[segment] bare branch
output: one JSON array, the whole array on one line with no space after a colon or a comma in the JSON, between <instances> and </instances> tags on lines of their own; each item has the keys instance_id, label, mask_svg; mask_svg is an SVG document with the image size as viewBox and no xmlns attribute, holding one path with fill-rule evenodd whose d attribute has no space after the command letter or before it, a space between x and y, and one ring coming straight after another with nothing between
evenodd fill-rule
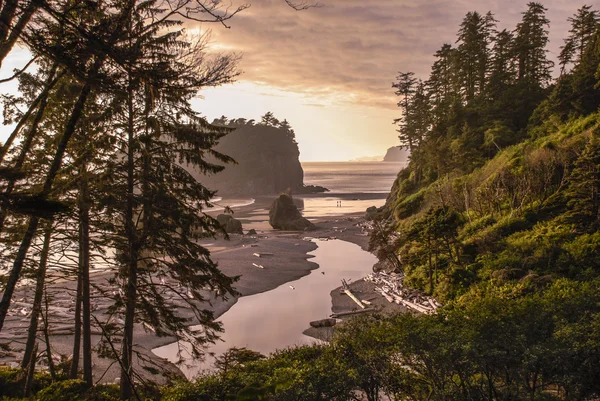
<instances>
[{"instance_id":1,"label":"bare branch","mask_svg":"<svg viewBox=\"0 0 600 401\"><path fill-rule=\"evenodd\" d=\"M292 8L297 11L301 11L306 10L312 8L317 8L321 7L320 3L318 2L312 2L304 0L300 1L285 0L286 4Z\"/></svg>"},{"instance_id":2,"label":"bare branch","mask_svg":"<svg viewBox=\"0 0 600 401\"><path fill-rule=\"evenodd\" d=\"M0 83L5 83L10 81L16 78L24 72L31 64L37 60L38 56L36 56L30 60L21 70L15 70L15 71L14 75L8 78L2 79L0 79Z\"/></svg>"},{"instance_id":3,"label":"bare branch","mask_svg":"<svg viewBox=\"0 0 600 401\"><path fill-rule=\"evenodd\" d=\"M185 7L185 12L181 11L175 11L174 13L186 19L198 22L217 22L222 24L226 29L231 27L224 22L232 18L238 13L243 11L250 7L250 4L244 4L236 8L236 11L230 12L228 8L223 12L219 13L216 7L210 7L198 0L195 7ZM207 19L200 17L202 14L210 16L212 18Z\"/></svg>"}]
</instances>

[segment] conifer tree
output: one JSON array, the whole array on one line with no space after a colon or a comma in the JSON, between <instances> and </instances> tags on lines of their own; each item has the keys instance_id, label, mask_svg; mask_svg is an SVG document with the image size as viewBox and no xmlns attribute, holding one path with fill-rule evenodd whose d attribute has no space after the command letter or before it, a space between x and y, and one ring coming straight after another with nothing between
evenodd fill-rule
<instances>
[{"instance_id":1,"label":"conifer tree","mask_svg":"<svg viewBox=\"0 0 600 401\"><path fill-rule=\"evenodd\" d=\"M411 153L414 151L416 144L414 135L411 131L412 126L410 122L411 108L411 101L415 91L415 85L417 82L413 72L401 73L397 77L397 81L391 85L396 89L395 94L401 98L398 105L401 109L402 116L393 122L401 127L398 129L400 142L402 145L407 146Z\"/></svg>"},{"instance_id":2,"label":"conifer tree","mask_svg":"<svg viewBox=\"0 0 600 401\"><path fill-rule=\"evenodd\" d=\"M564 74L568 65L573 63L576 65L580 63L587 48L589 43L592 39L594 34L597 30L600 22L600 14L597 10L593 10L591 5L584 5L582 8L578 9L576 14L568 19L571 24L570 35L564 40L564 44L561 48L561 52L559 56L559 63L561 67L561 74Z\"/></svg>"},{"instance_id":3,"label":"conifer tree","mask_svg":"<svg viewBox=\"0 0 600 401\"><path fill-rule=\"evenodd\" d=\"M209 155L222 162L228 162L232 160L213 150L218 140L231 130L209 124L190 108L190 100L203 86L228 83L235 75L235 58L226 56L209 61L204 59L204 42L188 43L183 30L176 29L180 22L167 19L155 24L156 17L162 12L159 2L145 2L138 5L126 32L129 37L122 46L130 62L119 81L123 85L114 97L116 137L124 152L123 156L113 161L113 178L108 190L114 195L108 210L116 222L114 243L120 268L114 282L122 289L115 300L113 311L123 316L121 363L121 397L126 400L133 395L133 384L136 374L133 363L134 325L143 321L159 335L172 335L179 339L194 340L193 354L198 356L204 343L213 341L220 326L213 321L212 313L204 309L201 303L207 296L201 291L208 287L222 297L233 293L232 279L223 275L211 259L208 251L196 241L219 230L218 222L203 212L214 193L195 180L190 170L194 169L202 173L214 173L224 168L204 160ZM188 328L189 320L178 313L177 302L185 302L194 313L196 322L204 326L204 332L193 332ZM171 31L162 31L166 27L171 27Z\"/></svg>"},{"instance_id":4,"label":"conifer tree","mask_svg":"<svg viewBox=\"0 0 600 401\"><path fill-rule=\"evenodd\" d=\"M433 114L435 121L439 122L446 117L448 111L450 106L459 96L459 81L457 71L458 52L449 44L444 44L441 49L435 53L436 60L433 64L429 79L425 82L434 107Z\"/></svg>"},{"instance_id":5,"label":"conifer tree","mask_svg":"<svg viewBox=\"0 0 600 401\"><path fill-rule=\"evenodd\" d=\"M464 93L464 97L467 102L472 101L476 94L482 93L485 89L489 67L490 53L489 46L492 40L492 35L496 21L490 12L485 17L476 12L469 12L464 19L458 33L458 55L461 84Z\"/></svg>"},{"instance_id":6,"label":"conifer tree","mask_svg":"<svg viewBox=\"0 0 600 401\"><path fill-rule=\"evenodd\" d=\"M599 134L597 129L592 132L588 141L583 151L577 160L569 181L570 183L567 193L568 205L569 210L566 215L570 222L576 223L580 227L588 227L594 230L597 229L600 218L600 151Z\"/></svg>"},{"instance_id":7,"label":"conifer tree","mask_svg":"<svg viewBox=\"0 0 600 401\"><path fill-rule=\"evenodd\" d=\"M551 69L554 63L547 58L548 29L549 22L545 14L547 10L541 3L533 2L529 2L527 11L524 12L521 22L517 25L514 42L515 48L515 53L518 64L518 77L519 81L536 87L543 88L547 86L551 79Z\"/></svg>"},{"instance_id":8,"label":"conifer tree","mask_svg":"<svg viewBox=\"0 0 600 401\"><path fill-rule=\"evenodd\" d=\"M491 63L491 72L489 80L489 91L492 97L496 97L500 92L516 82L516 67L514 59L513 44L514 37L512 33L506 29L499 32L496 36L494 40Z\"/></svg>"},{"instance_id":9,"label":"conifer tree","mask_svg":"<svg viewBox=\"0 0 600 401\"><path fill-rule=\"evenodd\" d=\"M261 124L268 126L279 126L280 122L274 115L272 112L266 112L261 118Z\"/></svg>"}]
</instances>

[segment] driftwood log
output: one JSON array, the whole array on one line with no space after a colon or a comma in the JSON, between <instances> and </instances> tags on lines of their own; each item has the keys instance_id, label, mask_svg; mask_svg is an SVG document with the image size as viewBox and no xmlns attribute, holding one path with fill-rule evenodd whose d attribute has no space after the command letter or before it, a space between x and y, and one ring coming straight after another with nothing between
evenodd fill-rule
<instances>
[{"instance_id":1,"label":"driftwood log","mask_svg":"<svg viewBox=\"0 0 600 401\"><path fill-rule=\"evenodd\" d=\"M378 272L365 277L365 281L370 281L376 285L375 292L379 293L389 302L405 306L420 313L429 314L434 314L441 305L433 298L424 294L417 290L405 287L403 284L404 275L392 273Z\"/></svg>"}]
</instances>

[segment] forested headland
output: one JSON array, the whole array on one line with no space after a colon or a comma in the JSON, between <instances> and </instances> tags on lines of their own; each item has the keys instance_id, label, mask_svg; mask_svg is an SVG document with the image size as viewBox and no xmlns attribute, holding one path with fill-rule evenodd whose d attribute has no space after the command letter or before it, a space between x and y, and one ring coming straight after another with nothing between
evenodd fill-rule
<instances>
[{"instance_id":1,"label":"forested headland","mask_svg":"<svg viewBox=\"0 0 600 401\"><path fill-rule=\"evenodd\" d=\"M235 164L228 165L223 171L213 175L203 176L198 174L197 179L202 182L208 187L217 190L217 195L253 196L278 194L289 189L295 193L304 191L303 179L304 175L299 159L300 154L293 129L286 119L281 121L268 111L259 121L247 120L243 118L229 119L224 116L213 121L214 125L228 128L232 131L221 139L214 149L235 159Z\"/></svg>"},{"instance_id":2,"label":"forested headland","mask_svg":"<svg viewBox=\"0 0 600 401\"><path fill-rule=\"evenodd\" d=\"M13 140L2 146L2 215L3 264L9 268L0 309L0 333L4 328L17 279L28 276L39 290L29 329L35 333L51 300L44 296L48 248L72 249L80 291L77 301L82 352L81 370L73 360L59 367L31 342L20 369L0 368L0 395L56 400L60 399L271 400L489 400L593 400L600 397L600 105L600 13L589 5L575 10L556 66L547 56L549 22L543 4L529 2L514 30L498 30L494 14L467 13L455 37L437 51L429 78L404 71L392 86L398 96L400 144L410 150L410 165L400 172L385 206L374 222L370 249L393 270L403 271L407 284L439 299L445 306L432 315L369 316L346 321L329 344L282 350L268 357L243 349L234 349L218 358L215 372L159 388L143 385L132 368L133 324L141 321L159 335L196 336L199 347L220 330L205 311L196 310L207 331L190 333L175 312L172 295L204 297L199 288L207 287L221 295L232 294L233 279L221 275L208 253L193 240L219 230L214 220L204 213L213 192L197 182L180 163L194 164L202 171L213 172L221 168L205 160L208 154L225 162L231 159L212 148L230 129L210 124L192 111L188 100L199 88L228 82L236 76L235 57L207 58L201 42L185 41L179 18L186 13L161 9L156 2L114 2L105 7L93 2L33 3L25 9L4 1L0 14L14 19L8 33L0 25L0 56L15 35L25 42L40 66L35 73L18 72L23 96L5 99L5 118L18 123ZM93 254L119 267L113 281L114 320L91 322L89 269ZM102 330L106 355L115 359L122 369L121 386L91 386L90 327ZM206 5L196 17L226 24L225 16ZM48 359L49 373L35 372L36 354ZM108 245L118 250L114 256L101 254Z\"/></svg>"}]
</instances>

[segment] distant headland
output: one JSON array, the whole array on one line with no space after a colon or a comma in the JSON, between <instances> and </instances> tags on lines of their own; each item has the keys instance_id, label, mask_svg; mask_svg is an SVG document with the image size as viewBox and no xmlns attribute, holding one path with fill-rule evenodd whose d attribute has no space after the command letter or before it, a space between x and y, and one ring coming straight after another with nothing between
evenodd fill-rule
<instances>
[{"instance_id":1,"label":"distant headland","mask_svg":"<svg viewBox=\"0 0 600 401\"><path fill-rule=\"evenodd\" d=\"M408 162L409 160L410 153L408 149L399 146L395 146L388 149L386 154L383 159L384 162Z\"/></svg>"},{"instance_id":2,"label":"distant headland","mask_svg":"<svg viewBox=\"0 0 600 401\"><path fill-rule=\"evenodd\" d=\"M361 157L350 160L352 162L376 162L380 161L389 162L408 162L410 154L408 150L399 146L393 146L388 149L385 155L369 156Z\"/></svg>"}]
</instances>

